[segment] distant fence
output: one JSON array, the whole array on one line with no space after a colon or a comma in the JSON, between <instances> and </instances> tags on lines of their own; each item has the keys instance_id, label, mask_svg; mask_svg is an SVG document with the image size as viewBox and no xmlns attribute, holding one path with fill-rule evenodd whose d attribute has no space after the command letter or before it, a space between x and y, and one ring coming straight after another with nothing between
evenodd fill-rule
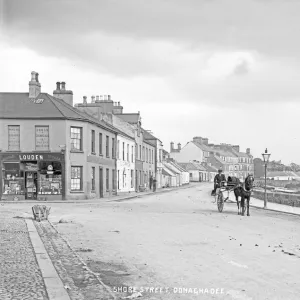
<instances>
[{"instance_id":1,"label":"distant fence","mask_svg":"<svg viewBox=\"0 0 300 300\"><path fill-rule=\"evenodd\" d=\"M267 195L267 201L273 203L288 205L289 206L300 207L300 194L290 194L275 192L269 192L268 190ZM264 200L264 191L253 190L253 197L262 200Z\"/></svg>"}]
</instances>

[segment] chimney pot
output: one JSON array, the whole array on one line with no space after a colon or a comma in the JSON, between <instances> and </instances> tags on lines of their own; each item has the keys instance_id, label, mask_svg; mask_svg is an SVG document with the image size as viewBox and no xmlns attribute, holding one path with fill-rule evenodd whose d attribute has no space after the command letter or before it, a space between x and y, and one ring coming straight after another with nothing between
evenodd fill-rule
<instances>
[{"instance_id":1,"label":"chimney pot","mask_svg":"<svg viewBox=\"0 0 300 300\"><path fill-rule=\"evenodd\" d=\"M110 102L111 98L111 95L108 95L108 99Z\"/></svg>"},{"instance_id":2,"label":"chimney pot","mask_svg":"<svg viewBox=\"0 0 300 300\"><path fill-rule=\"evenodd\" d=\"M60 90L60 82L56 82L56 90Z\"/></svg>"},{"instance_id":3,"label":"chimney pot","mask_svg":"<svg viewBox=\"0 0 300 300\"><path fill-rule=\"evenodd\" d=\"M36 72L32 71L31 74L31 81L36 81Z\"/></svg>"},{"instance_id":4,"label":"chimney pot","mask_svg":"<svg viewBox=\"0 0 300 300\"><path fill-rule=\"evenodd\" d=\"M91 103L94 103L95 101L95 96L91 96Z\"/></svg>"},{"instance_id":5,"label":"chimney pot","mask_svg":"<svg viewBox=\"0 0 300 300\"><path fill-rule=\"evenodd\" d=\"M120 102L118 102L118 106L120 106Z\"/></svg>"},{"instance_id":6,"label":"chimney pot","mask_svg":"<svg viewBox=\"0 0 300 300\"><path fill-rule=\"evenodd\" d=\"M97 94L96 99L96 101L99 101L99 96Z\"/></svg>"},{"instance_id":7,"label":"chimney pot","mask_svg":"<svg viewBox=\"0 0 300 300\"><path fill-rule=\"evenodd\" d=\"M37 72L35 75L36 82L39 82L38 78L39 74Z\"/></svg>"},{"instance_id":8,"label":"chimney pot","mask_svg":"<svg viewBox=\"0 0 300 300\"><path fill-rule=\"evenodd\" d=\"M65 82L61 82L61 90L65 90L65 87L66 83Z\"/></svg>"},{"instance_id":9,"label":"chimney pot","mask_svg":"<svg viewBox=\"0 0 300 300\"><path fill-rule=\"evenodd\" d=\"M87 104L87 96L83 96L83 103L86 104Z\"/></svg>"},{"instance_id":10,"label":"chimney pot","mask_svg":"<svg viewBox=\"0 0 300 300\"><path fill-rule=\"evenodd\" d=\"M100 101L103 101L103 95L100 95Z\"/></svg>"}]
</instances>

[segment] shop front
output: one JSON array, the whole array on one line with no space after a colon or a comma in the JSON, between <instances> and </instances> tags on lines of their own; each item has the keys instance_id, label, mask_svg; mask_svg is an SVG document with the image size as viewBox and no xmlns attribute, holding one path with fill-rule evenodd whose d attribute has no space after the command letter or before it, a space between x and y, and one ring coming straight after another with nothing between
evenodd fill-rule
<instances>
[{"instance_id":1,"label":"shop front","mask_svg":"<svg viewBox=\"0 0 300 300\"><path fill-rule=\"evenodd\" d=\"M65 198L64 191L65 182L64 177L64 155L61 153L0 153L0 160L2 171L0 175L1 186L0 187L1 200L60 200Z\"/></svg>"}]
</instances>

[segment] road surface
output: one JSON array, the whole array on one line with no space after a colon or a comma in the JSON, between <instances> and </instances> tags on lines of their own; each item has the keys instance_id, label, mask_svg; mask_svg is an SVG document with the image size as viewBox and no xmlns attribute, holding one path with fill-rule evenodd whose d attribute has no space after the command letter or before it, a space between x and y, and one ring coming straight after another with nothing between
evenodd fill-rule
<instances>
[{"instance_id":1,"label":"road surface","mask_svg":"<svg viewBox=\"0 0 300 300\"><path fill-rule=\"evenodd\" d=\"M103 282L111 287L118 299L130 294L122 293L129 287L135 287L143 296L137 299L267 299L299 299L300 295L299 275L300 271L300 245L299 216L290 215L250 208L250 217L237 215L237 206L233 203L225 203L223 212L219 213L210 196L211 185L203 183L192 187L167 193L148 196L121 202L107 202L103 199L97 204L51 204L52 209L51 220L62 235L68 240L75 251L80 254L92 270L97 273ZM19 211L30 211L30 204L19 204ZM58 223L62 219L67 223ZM145 292L146 287L153 288ZM11 209L17 205L10 204Z\"/></svg>"}]
</instances>

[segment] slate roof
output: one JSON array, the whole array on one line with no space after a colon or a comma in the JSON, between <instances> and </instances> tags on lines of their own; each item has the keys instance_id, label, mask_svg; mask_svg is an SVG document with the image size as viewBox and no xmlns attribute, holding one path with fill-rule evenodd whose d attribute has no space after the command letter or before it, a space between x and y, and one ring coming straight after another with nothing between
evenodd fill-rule
<instances>
[{"instance_id":1,"label":"slate roof","mask_svg":"<svg viewBox=\"0 0 300 300\"><path fill-rule=\"evenodd\" d=\"M199 170L197 166L192 163L178 163L181 167L188 171L195 170L199 171L197 170Z\"/></svg>"},{"instance_id":2,"label":"slate roof","mask_svg":"<svg viewBox=\"0 0 300 300\"><path fill-rule=\"evenodd\" d=\"M162 169L162 174L169 176L176 176L172 173L171 172L171 171L164 166Z\"/></svg>"},{"instance_id":3,"label":"slate roof","mask_svg":"<svg viewBox=\"0 0 300 300\"><path fill-rule=\"evenodd\" d=\"M127 122L131 124L135 124L139 122L140 120L140 114L138 113L130 113L126 114L114 114L118 117Z\"/></svg>"},{"instance_id":4,"label":"slate roof","mask_svg":"<svg viewBox=\"0 0 300 300\"><path fill-rule=\"evenodd\" d=\"M215 152L213 151L215 150L210 147L206 145L202 144L192 141L191 143L195 144L197 147L204 151L211 152L211 151Z\"/></svg>"},{"instance_id":5,"label":"slate roof","mask_svg":"<svg viewBox=\"0 0 300 300\"><path fill-rule=\"evenodd\" d=\"M210 166L209 165L205 166L205 167L208 172L213 172L217 173L217 168L213 167L215 166Z\"/></svg>"},{"instance_id":6,"label":"slate roof","mask_svg":"<svg viewBox=\"0 0 300 300\"><path fill-rule=\"evenodd\" d=\"M46 93L40 93L35 99L43 99L43 101L40 105L35 103L29 99L29 93L0 93L0 119L51 119L74 120L87 122L92 123L113 132L118 132L117 129L103 121L98 120L86 113L79 110L60 99L54 97Z\"/></svg>"}]
</instances>

